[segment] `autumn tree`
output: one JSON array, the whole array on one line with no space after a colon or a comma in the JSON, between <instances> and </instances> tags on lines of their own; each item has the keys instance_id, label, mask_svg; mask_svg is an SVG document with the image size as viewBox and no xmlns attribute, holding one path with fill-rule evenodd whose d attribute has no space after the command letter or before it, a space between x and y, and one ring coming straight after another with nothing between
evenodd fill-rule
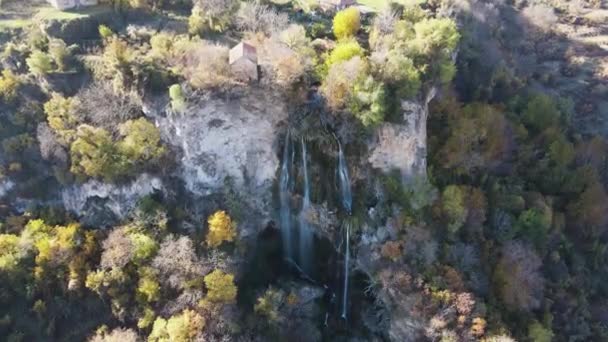
<instances>
[{"instance_id":1,"label":"autumn tree","mask_svg":"<svg viewBox=\"0 0 608 342\"><path fill-rule=\"evenodd\" d=\"M333 30L334 34L338 39L342 39L354 36L360 28L360 15L358 9L354 7L350 7L336 13L333 20Z\"/></svg>"},{"instance_id":2,"label":"autumn tree","mask_svg":"<svg viewBox=\"0 0 608 342\"><path fill-rule=\"evenodd\" d=\"M235 229L236 225L228 215L225 211L218 211L211 215L208 219L209 230L208 231L206 240L208 245L211 247L216 247L220 246L224 242L233 242L237 234Z\"/></svg>"},{"instance_id":3,"label":"autumn tree","mask_svg":"<svg viewBox=\"0 0 608 342\"><path fill-rule=\"evenodd\" d=\"M174 315L167 319L159 317L155 320L151 333L148 337L148 341L153 342L185 342L194 341L197 335L201 333L205 326L205 319L198 313L192 310L187 309L178 314Z\"/></svg>"}]
</instances>

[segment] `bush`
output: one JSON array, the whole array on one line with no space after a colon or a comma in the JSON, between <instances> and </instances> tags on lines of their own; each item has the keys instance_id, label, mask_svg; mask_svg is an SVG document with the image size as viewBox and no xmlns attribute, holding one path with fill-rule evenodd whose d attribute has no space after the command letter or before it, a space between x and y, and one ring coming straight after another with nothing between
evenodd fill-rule
<instances>
[{"instance_id":1,"label":"bush","mask_svg":"<svg viewBox=\"0 0 608 342\"><path fill-rule=\"evenodd\" d=\"M349 101L349 109L361 122L365 126L374 126L379 124L383 121L387 111L387 103L385 87L383 83L375 81L370 75L366 77L360 77L355 84Z\"/></svg>"},{"instance_id":2,"label":"bush","mask_svg":"<svg viewBox=\"0 0 608 342\"><path fill-rule=\"evenodd\" d=\"M186 99L183 93L182 87L178 84L173 84L169 89L169 94L171 101L171 105L173 110L179 112L185 109L186 103Z\"/></svg>"},{"instance_id":3,"label":"bush","mask_svg":"<svg viewBox=\"0 0 608 342\"><path fill-rule=\"evenodd\" d=\"M330 67L327 76L324 80L321 89L329 107L334 110L338 110L344 108L348 98L351 96L355 82L365 73L366 67L364 63L358 56L347 61L335 63Z\"/></svg>"},{"instance_id":4,"label":"bush","mask_svg":"<svg viewBox=\"0 0 608 342\"><path fill-rule=\"evenodd\" d=\"M49 53L52 58L57 66L59 71L63 71L67 70L67 68L70 62L71 55L71 51L63 40L59 39L52 39L49 43Z\"/></svg>"},{"instance_id":5,"label":"bush","mask_svg":"<svg viewBox=\"0 0 608 342\"><path fill-rule=\"evenodd\" d=\"M467 209L464 202L464 194L460 187L455 185L449 185L444 190L442 194L442 210L447 220L449 233L457 233L464 223L467 217Z\"/></svg>"},{"instance_id":6,"label":"bush","mask_svg":"<svg viewBox=\"0 0 608 342\"><path fill-rule=\"evenodd\" d=\"M175 58L176 69L188 82L193 88L202 89L220 88L232 83L231 73L228 61L228 55L229 51L227 47L210 43L193 41L178 46Z\"/></svg>"},{"instance_id":7,"label":"bush","mask_svg":"<svg viewBox=\"0 0 608 342\"><path fill-rule=\"evenodd\" d=\"M220 270L215 270L203 278L207 289L207 294L206 299L211 302L218 303L231 303L235 301L237 293L237 288L234 284L234 275L224 273Z\"/></svg>"},{"instance_id":8,"label":"bush","mask_svg":"<svg viewBox=\"0 0 608 342\"><path fill-rule=\"evenodd\" d=\"M118 152L109 132L101 128L97 128L87 125L82 125L77 129L76 140L71 144L70 153L72 163L70 171L78 176L88 176L98 178L102 178L107 181L115 181L119 176L127 174L127 169L128 161L123 158Z\"/></svg>"},{"instance_id":9,"label":"bush","mask_svg":"<svg viewBox=\"0 0 608 342\"><path fill-rule=\"evenodd\" d=\"M225 211L218 211L211 215L208 219L209 228L206 240L209 246L213 247L217 247L224 242L231 242L235 240L236 234L235 224L233 223L231 219Z\"/></svg>"},{"instance_id":10,"label":"bush","mask_svg":"<svg viewBox=\"0 0 608 342\"><path fill-rule=\"evenodd\" d=\"M156 163L165 155L166 149L161 145L160 132L156 126L144 118L140 118L135 120L130 120L120 125L119 131L122 138L117 144L117 151L122 155L124 159L129 160L132 165L140 165L146 163Z\"/></svg>"},{"instance_id":11,"label":"bush","mask_svg":"<svg viewBox=\"0 0 608 342\"><path fill-rule=\"evenodd\" d=\"M103 40L107 40L113 36L114 34L114 33L108 26L104 25L99 25L98 30L100 36Z\"/></svg>"},{"instance_id":12,"label":"bush","mask_svg":"<svg viewBox=\"0 0 608 342\"><path fill-rule=\"evenodd\" d=\"M18 89L21 83L18 77L13 72L8 69L4 69L2 72L2 76L0 76L0 98L6 102L11 102L15 99L17 95Z\"/></svg>"},{"instance_id":13,"label":"bush","mask_svg":"<svg viewBox=\"0 0 608 342\"><path fill-rule=\"evenodd\" d=\"M30 57L26 59L26 63L28 66L30 72L36 76L43 76L47 74L53 70L52 61L51 57L47 54L43 52L39 51L34 51Z\"/></svg>"},{"instance_id":14,"label":"bush","mask_svg":"<svg viewBox=\"0 0 608 342\"><path fill-rule=\"evenodd\" d=\"M58 136L61 143L65 145L69 144L74 138L76 132L76 128L79 121L79 114L78 109L79 103L76 98L66 98L56 93L52 93L51 99L44 104L44 109L49 125Z\"/></svg>"},{"instance_id":15,"label":"bush","mask_svg":"<svg viewBox=\"0 0 608 342\"><path fill-rule=\"evenodd\" d=\"M342 39L351 37L355 35L360 28L360 15L358 10L354 7L350 7L338 12L337 12L333 20L333 32L337 39Z\"/></svg>"}]
</instances>

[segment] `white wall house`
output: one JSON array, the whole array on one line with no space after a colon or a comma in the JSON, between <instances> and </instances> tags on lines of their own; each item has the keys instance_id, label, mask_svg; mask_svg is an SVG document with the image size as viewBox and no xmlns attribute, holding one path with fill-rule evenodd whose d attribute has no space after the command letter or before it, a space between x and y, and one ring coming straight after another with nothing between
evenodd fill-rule
<instances>
[{"instance_id":1,"label":"white wall house","mask_svg":"<svg viewBox=\"0 0 608 342\"><path fill-rule=\"evenodd\" d=\"M52 6L60 10L74 9L76 8L90 6L97 5L98 1L96 0L47 0Z\"/></svg>"}]
</instances>

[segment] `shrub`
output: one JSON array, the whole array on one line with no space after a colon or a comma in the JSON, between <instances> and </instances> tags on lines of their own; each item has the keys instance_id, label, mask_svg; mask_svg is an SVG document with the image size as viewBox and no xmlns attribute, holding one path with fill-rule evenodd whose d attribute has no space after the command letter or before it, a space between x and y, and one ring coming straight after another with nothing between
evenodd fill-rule
<instances>
[{"instance_id":1,"label":"shrub","mask_svg":"<svg viewBox=\"0 0 608 342\"><path fill-rule=\"evenodd\" d=\"M522 115L522 120L524 124L535 132L539 132L545 129L558 124L560 115L559 111L554 101L549 95L539 94L530 99Z\"/></svg>"},{"instance_id":2,"label":"shrub","mask_svg":"<svg viewBox=\"0 0 608 342\"><path fill-rule=\"evenodd\" d=\"M225 211L217 211L212 215L208 218L209 230L207 236L207 242L209 246L213 247L217 247L225 241L232 242L236 236L235 224L233 223L231 219Z\"/></svg>"},{"instance_id":3,"label":"shrub","mask_svg":"<svg viewBox=\"0 0 608 342\"><path fill-rule=\"evenodd\" d=\"M39 51L34 51L29 58L26 59L26 63L28 66L30 72L36 76L43 76L47 74L53 70L52 61L51 57L47 54L43 52Z\"/></svg>"},{"instance_id":4,"label":"shrub","mask_svg":"<svg viewBox=\"0 0 608 342\"><path fill-rule=\"evenodd\" d=\"M235 12L238 8L239 2L235 0L195 0L191 15L189 19L189 29L191 34L201 34L210 30L211 31L222 32L230 25Z\"/></svg>"},{"instance_id":5,"label":"shrub","mask_svg":"<svg viewBox=\"0 0 608 342\"><path fill-rule=\"evenodd\" d=\"M237 288L234 284L234 275L224 273L220 270L215 270L203 278L207 289L207 294L206 299L211 302L220 303L231 303L235 301L237 293Z\"/></svg>"},{"instance_id":6,"label":"shrub","mask_svg":"<svg viewBox=\"0 0 608 342\"><path fill-rule=\"evenodd\" d=\"M160 32L153 35L150 40L150 44L153 55L160 58L168 58L171 54L173 46L173 39L175 38L168 34L163 32Z\"/></svg>"},{"instance_id":7,"label":"shrub","mask_svg":"<svg viewBox=\"0 0 608 342\"><path fill-rule=\"evenodd\" d=\"M383 122L387 109L386 103L387 103L385 87L383 83L375 81L371 75L366 77L360 77L355 84L349 102L349 108L353 115L359 119L364 126L374 126Z\"/></svg>"},{"instance_id":8,"label":"shrub","mask_svg":"<svg viewBox=\"0 0 608 342\"><path fill-rule=\"evenodd\" d=\"M333 32L337 39L342 39L354 36L360 28L360 15L358 10L354 7L350 7L336 13L336 14L333 20Z\"/></svg>"},{"instance_id":9,"label":"shrub","mask_svg":"<svg viewBox=\"0 0 608 342\"><path fill-rule=\"evenodd\" d=\"M65 145L69 144L75 137L76 129L79 119L78 107L79 103L76 98L66 98L56 93L53 93L50 99L44 105L44 109L49 125L59 137L61 143Z\"/></svg>"},{"instance_id":10,"label":"shrub","mask_svg":"<svg viewBox=\"0 0 608 342\"><path fill-rule=\"evenodd\" d=\"M49 43L49 53L52 58L60 71L66 71L67 67L70 62L71 55L71 51L63 40L59 39L52 39Z\"/></svg>"},{"instance_id":11,"label":"shrub","mask_svg":"<svg viewBox=\"0 0 608 342\"><path fill-rule=\"evenodd\" d=\"M442 194L442 209L447 220L448 226L448 230L452 233L457 233L464 223L467 216L467 209L464 202L464 194L460 187L455 185L449 185L444 190Z\"/></svg>"},{"instance_id":12,"label":"shrub","mask_svg":"<svg viewBox=\"0 0 608 342\"><path fill-rule=\"evenodd\" d=\"M186 99L183 93L182 87L178 84L173 84L169 89L169 97L170 95L172 109L175 111L181 111L185 108L186 104Z\"/></svg>"},{"instance_id":13,"label":"shrub","mask_svg":"<svg viewBox=\"0 0 608 342\"><path fill-rule=\"evenodd\" d=\"M228 61L228 55L229 51L227 47L215 44L193 40L194 41L182 42L176 47L176 52L174 64L177 72L181 74L193 88L202 89L220 88L229 84L232 82L231 73Z\"/></svg>"},{"instance_id":14,"label":"shrub","mask_svg":"<svg viewBox=\"0 0 608 342\"><path fill-rule=\"evenodd\" d=\"M143 117L138 119L128 121L120 125L119 131L122 138L117 144L117 151L123 155L125 159L129 160L132 165L140 165L144 163L156 163L165 155L166 149L161 145L160 133L157 127Z\"/></svg>"},{"instance_id":15,"label":"shrub","mask_svg":"<svg viewBox=\"0 0 608 342\"><path fill-rule=\"evenodd\" d=\"M321 90L326 99L328 105L331 109L336 110L343 109L353 90L354 83L365 73L366 67L364 63L358 56L347 61L335 63L330 67L327 76L322 83Z\"/></svg>"},{"instance_id":16,"label":"shrub","mask_svg":"<svg viewBox=\"0 0 608 342\"><path fill-rule=\"evenodd\" d=\"M8 69L4 69L2 72L2 76L0 76L0 98L6 102L12 102L16 97L18 89L21 83L18 77L13 72Z\"/></svg>"},{"instance_id":17,"label":"shrub","mask_svg":"<svg viewBox=\"0 0 608 342\"><path fill-rule=\"evenodd\" d=\"M530 341L539 342L552 342L554 335L551 329L545 328L542 324L537 321L535 321L528 326L528 336Z\"/></svg>"},{"instance_id":18,"label":"shrub","mask_svg":"<svg viewBox=\"0 0 608 342\"><path fill-rule=\"evenodd\" d=\"M81 176L88 176L98 178L102 178L107 181L113 181L120 177L126 175L128 162L118 152L109 132L101 128L97 128L87 125L82 125L77 128L76 139L72 144L70 149L70 153L72 164L70 169L72 173Z\"/></svg>"},{"instance_id":19,"label":"shrub","mask_svg":"<svg viewBox=\"0 0 608 342\"><path fill-rule=\"evenodd\" d=\"M100 36L103 40L107 40L114 35L114 33L108 26L104 25L99 25L98 30Z\"/></svg>"}]
</instances>

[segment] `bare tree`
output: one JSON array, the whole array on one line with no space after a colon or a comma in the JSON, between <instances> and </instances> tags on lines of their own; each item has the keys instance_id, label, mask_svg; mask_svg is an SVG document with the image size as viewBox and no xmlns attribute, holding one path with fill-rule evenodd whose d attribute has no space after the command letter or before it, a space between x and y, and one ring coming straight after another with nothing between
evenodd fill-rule
<instances>
[{"instance_id":1,"label":"bare tree","mask_svg":"<svg viewBox=\"0 0 608 342\"><path fill-rule=\"evenodd\" d=\"M66 166L68 162L68 155L65 149L59 142L53 131L47 123L40 123L37 128L37 137L39 144L41 154L44 159L48 160L63 166Z\"/></svg>"},{"instance_id":2,"label":"bare tree","mask_svg":"<svg viewBox=\"0 0 608 342\"><path fill-rule=\"evenodd\" d=\"M204 274L212 268L205 268L195 253L192 241L188 236L183 236L176 238L172 235L168 235L164 240L161 245L157 255L152 262L152 266L159 271L159 277L162 282L175 289L184 289L187 281Z\"/></svg>"},{"instance_id":3,"label":"bare tree","mask_svg":"<svg viewBox=\"0 0 608 342\"><path fill-rule=\"evenodd\" d=\"M109 332L101 330L97 332L94 336L89 339L89 342L136 342L141 340L135 331L131 329L121 328L116 328Z\"/></svg>"},{"instance_id":4,"label":"bare tree","mask_svg":"<svg viewBox=\"0 0 608 342\"><path fill-rule=\"evenodd\" d=\"M528 310L540 307L543 292L544 280L539 272L542 262L540 258L532 249L517 241L510 241L503 246L502 250L502 256L497 265L497 277L496 277L503 301L513 309L517 309Z\"/></svg>"},{"instance_id":5,"label":"bare tree","mask_svg":"<svg viewBox=\"0 0 608 342\"><path fill-rule=\"evenodd\" d=\"M86 122L112 130L120 123L141 116L142 104L140 97L134 92L130 91L120 92L116 92L110 83L106 82L97 82L80 92L78 96L80 100L80 110Z\"/></svg>"},{"instance_id":6,"label":"bare tree","mask_svg":"<svg viewBox=\"0 0 608 342\"><path fill-rule=\"evenodd\" d=\"M282 30L286 28L289 22L287 14L278 12L274 9L266 5L261 4L258 0L254 2L246 2L242 4L237 14L236 23L239 30L253 32L262 32L268 35Z\"/></svg>"},{"instance_id":7,"label":"bare tree","mask_svg":"<svg viewBox=\"0 0 608 342\"><path fill-rule=\"evenodd\" d=\"M102 268L107 269L115 268L120 269L124 267L133 257L133 245L131 240L127 234L125 226L120 228L115 228L102 243L103 252L102 252L100 264Z\"/></svg>"}]
</instances>

